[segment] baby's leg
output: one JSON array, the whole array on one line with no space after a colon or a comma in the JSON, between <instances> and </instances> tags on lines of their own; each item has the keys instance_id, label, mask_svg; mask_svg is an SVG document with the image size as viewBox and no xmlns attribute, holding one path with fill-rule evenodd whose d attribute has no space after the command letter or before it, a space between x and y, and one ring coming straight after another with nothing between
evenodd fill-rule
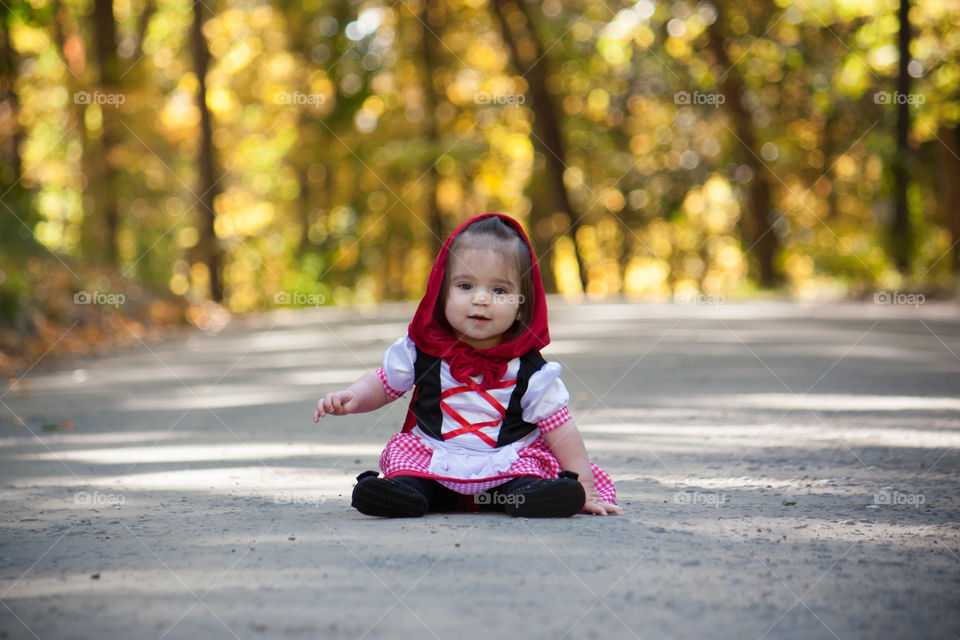
<instances>
[{"instance_id":1,"label":"baby's leg","mask_svg":"<svg viewBox=\"0 0 960 640\"><path fill-rule=\"evenodd\" d=\"M411 476L398 475L392 478L420 492L428 499L428 511L452 511L457 509L459 494L433 479Z\"/></svg>"},{"instance_id":2,"label":"baby's leg","mask_svg":"<svg viewBox=\"0 0 960 640\"><path fill-rule=\"evenodd\" d=\"M399 475L389 478L379 478L376 471L367 471L357 477L358 482L353 492L352 505L364 514L387 517L420 517L428 511L451 511L457 508L458 494L434 480L415 476Z\"/></svg>"},{"instance_id":3,"label":"baby's leg","mask_svg":"<svg viewBox=\"0 0 960 640\"><path fill-rule=\"evenodd\" d=\"M422 487L416 482L411 481L420 479L407 476L399 476L392 478L379 478L377 471L367 471L357 477L358 482L353 491L351 504L359 511L367 515L387 517L418 517L424 515L429 507L429 500Z\"/></svg>"},{"instance_id":4,"label":"baby's leg","mask_svg":"<svg viewBox=\"0 0 960 640\"><path fill-rule=\"evenodd\" d=\"M501 495L497 501L504 503L504 509L507 514L520 517L567 517L579 513L585 505L586 495L582 485L578 482L578 474L568 471L561 471L558 479L547 479L532 477L520 477L496 488Z\"/></svg>"}]
</instances>

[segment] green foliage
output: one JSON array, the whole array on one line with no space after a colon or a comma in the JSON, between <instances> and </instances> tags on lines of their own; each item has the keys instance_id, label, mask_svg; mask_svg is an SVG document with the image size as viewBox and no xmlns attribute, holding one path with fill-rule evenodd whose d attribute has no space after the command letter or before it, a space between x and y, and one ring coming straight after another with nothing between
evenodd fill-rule
<instances>
[{"instance_id":1,"label":"green foliage","mask_svg":"<svg viewBox=\"0 0 960 640\"><path fill-rule=\"evenodd\" d=\"M807 7L761 1L596 3L568 0L525 3L529 32L543 52L549 103L534 104L529 78L516 74L492 3L422 0L423 4L325 0L253 4L220 0L202 28L212 59L206 83L216 156L216 226L228 306L237 312L275 307L276 292L295 291L323 297L326 304L418 296L437 240L433 234L475 213L500 209L530 223L548 248L561 290L575 291L583 284L567 278L579 258L591 295L664 295L691 288L711 293L752 290L758 255L749 213L758 179L768 182L777 266L789 290L807 291L821 283L865 289L900 279L916 287L952 282L950 204L939 195L945 181L960 181L940 159L943 131L955 131L960 119L957 87L960 3L921 3L914 7L910 151L911 270L897 275L888 253L897 106L879 97L894 92L898 57L896 1L858 3L836 0ZM117 203L117 271L131 281L199 300L209 295L200 198L197 91L190 41L191 3L158 1L144 26L145 1L115 2L121 77L118 87L99 87L89 2L36 0L5 10L4 19L14 58L3 76L4 131L18 131L21 179L3 172L3 201L21 220L0 209L0 250L11 259L56 252L89 265L108 261L104 184ZM573 214L542 210L550 153L535 152L534 121L551 109L563 136L563 179ZM9 321L25 291L11 264L0 292L0 315ZM576 238L566 237L573 221L582 227ZM730 67L718 60L717 38ZM431 55L426 49L430 32L436 37ZM516 9L507 19L526 20Z\"/></svg>"}]
</instances>

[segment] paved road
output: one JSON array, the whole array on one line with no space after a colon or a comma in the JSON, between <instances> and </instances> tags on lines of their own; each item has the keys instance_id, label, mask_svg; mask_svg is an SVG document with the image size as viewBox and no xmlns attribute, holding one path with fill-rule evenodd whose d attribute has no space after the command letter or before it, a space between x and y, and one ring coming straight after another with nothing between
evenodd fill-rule
<instances>
[{"instance_id":1,"label":"paved road","mask_svg":"<svg viewBox=\"0 0 960 640\"><path fill-rule=\"evenodd\" d=\"M552 301L552 343L544 355L563 364L573 410L593 459L614 475L625 516L536 521L491 514L433 514L419 520L384 520L362 516L348 506L354 475L376 466L379 451L404 416L403 400L374 413L311 422L315 399L376 366L385 347L404 330L413 308L395 305L364 313L330 310L278 313L246 319L215 335L199 335L34 372L0 399L0 638L118 638L622 638L958 638L960 629L960 311L955 305L627 305L568 306ZM52 430L67 419L73 430Z\"/></svg>"}]
</instances>

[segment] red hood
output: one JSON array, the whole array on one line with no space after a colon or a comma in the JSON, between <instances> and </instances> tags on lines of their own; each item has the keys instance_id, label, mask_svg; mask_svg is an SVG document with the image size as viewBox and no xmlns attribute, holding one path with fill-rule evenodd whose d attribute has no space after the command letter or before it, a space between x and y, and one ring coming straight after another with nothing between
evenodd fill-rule
<instances>
[{"instance_id":1,"label":"red hood","mask_svg":"<svg viewBox=\"0 0 960 640\"><path fill-rule=\"evenodd\" d=\"M540 350L550 342L548 328L546 302L537 260L530 243L520 224L508 216L492 213L487 213L473 217L462 224L448 237L436 258L429 277L425 293L409 326L409 336L419 349L430 355L448 359L453 377L465 383L470 376L483 375L482 388L495 383L503 376L508 361L533 349ZM437 324L434 318L435 307L442 302L439 297L446 267L449 248L453 241L467 226L476 221L493 216L497 217L517 231L530 253L532 286L532 306L530 323L521 334L508 341L487 349L475 349L466 343L459 341L450 330Z\"/></svg>"}]
</instances>

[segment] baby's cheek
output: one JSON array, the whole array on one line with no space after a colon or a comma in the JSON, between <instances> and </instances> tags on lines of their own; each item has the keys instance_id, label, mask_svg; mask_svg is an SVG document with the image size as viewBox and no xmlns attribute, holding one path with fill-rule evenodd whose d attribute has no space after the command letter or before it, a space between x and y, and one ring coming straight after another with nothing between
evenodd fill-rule
<instances>
[{"instance_id":1,"label":"baby's cheek","mask_svg":"<svg viewBox=\"0 0 960 640\"><path fill-rule=\"evenodd\" d=\"M454 299L452 295L448 293L447 299L444 304L444 314L448 321L450 320L452 312L455 310L455 303Z\"/></svg>"}]
</instances>

